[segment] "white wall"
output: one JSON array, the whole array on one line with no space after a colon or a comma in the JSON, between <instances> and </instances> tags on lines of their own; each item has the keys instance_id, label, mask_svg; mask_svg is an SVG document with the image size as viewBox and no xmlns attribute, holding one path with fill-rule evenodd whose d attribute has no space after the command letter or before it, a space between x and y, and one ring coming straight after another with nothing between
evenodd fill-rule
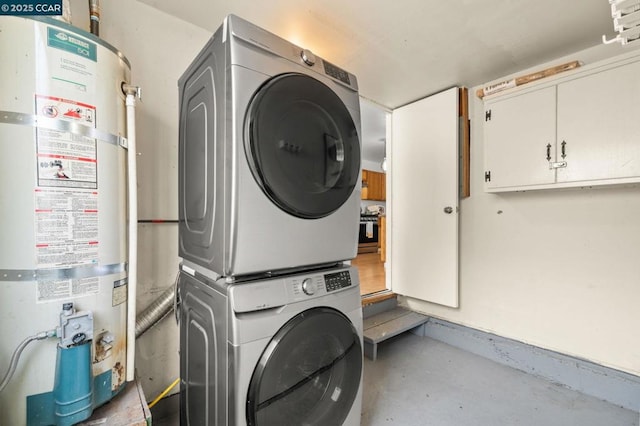
<instances>
[{"instance_id":1,"label":"white wall","mask_svg":"<svg viewBox=\"0 0 640 426\"><path fill-rule=\"evenodd\" d=\"M381 165L382 164L381 160L380 162L364 159L362 159L361 164L362 169L370 170L378 172L384 172Z\"/></svg>"},{"instance_id":2,"label":"white wall","mask_svg":"<svg viewBox=\"0 0 640 426\"><path fill-rule=\"evenodd\" d=\"M132 83L142 87L142 101L136 111L137 122L139 218L144 219L177 219L177 200L178 98L177 80L210 37L211 33L165 14L137 1L110 0L101 2L102 8L100 36L116 47L130 60L132 68ZM178 270L177 224L139 225L138 312L142 311L163 291L173 283ZM136 368L148 399L153 398L179 376L179 332L172 315L140 338L137 343ZM74 10L74 21L79 18Z\"/></svg>"},{"instance_id":3,"label":"white wall","mask_svg":"<svg viewBox=\"0 0 640 426\"><path fill-rule=\"evenodd\" d=\"M636 338L640 317L640 186L527 192L521 193L489 194L483 191L484 153L482 126L484 115L483 102L476 97L470 89L471 125L471 198L462 200L460 211L460 309L453 309L413 299L405 300L410 307L436 317L585 359L640 376L640 339ZM613 46L599 46L562 59L590 61L622 50ZM546 68L545 64L532 69Z\"/></svg>"}]
</instances>

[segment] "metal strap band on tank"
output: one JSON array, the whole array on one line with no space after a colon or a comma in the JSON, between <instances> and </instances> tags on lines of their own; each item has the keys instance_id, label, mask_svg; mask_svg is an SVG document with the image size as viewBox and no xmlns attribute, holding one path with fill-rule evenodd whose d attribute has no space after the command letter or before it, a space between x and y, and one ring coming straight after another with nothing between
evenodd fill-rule
<instances>
[{"instance_id":1,"label":"metal strap band on tank","mask_svg":"<svg viewBox=\"0 0 640 426\"><path fill-rule=\"evenodd\" d=\"M54 269L26 269L22 270L16 269L0 269L0 281L29 281L52 280L77 279L104 276L119 273L126 271L127 267L127 263L114 264L98 266L93 265Z\"/></svg>"},{"instance_id":2,"label":"metal strap band on tank","mask_svg":"<svg viewBox=\"0 0 640 426\"><path fill-rule=\"evenodd\" d=\"M7 111L0 110L0 123L24 125L40 128L66 132L92 138L118 146L127 147L127 142L126 138L73 122L56 119L30 114Z\"/></svg>"}]
</instances>

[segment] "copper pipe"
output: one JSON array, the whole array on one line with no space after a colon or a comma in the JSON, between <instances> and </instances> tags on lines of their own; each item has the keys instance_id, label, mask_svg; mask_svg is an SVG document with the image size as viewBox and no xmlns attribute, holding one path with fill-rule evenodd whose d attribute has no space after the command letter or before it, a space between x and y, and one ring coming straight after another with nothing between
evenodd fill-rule
<instances>
[{"instance_id":1,"label":"copper pipe","mask_svg":"<svg viewBox=\"0 0 640 426\"><path fill-rule=\"evenodd\" d=\"M90 32L97 37L99 37L100 12L99 0L89 0L90 22Z\"/></svg>"}]
</instances>

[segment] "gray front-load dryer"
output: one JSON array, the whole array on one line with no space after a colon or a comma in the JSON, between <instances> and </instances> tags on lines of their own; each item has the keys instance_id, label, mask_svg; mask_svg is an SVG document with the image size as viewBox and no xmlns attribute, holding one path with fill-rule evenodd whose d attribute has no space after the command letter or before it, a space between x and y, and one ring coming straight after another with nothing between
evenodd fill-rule
<instances>
[{"instance_id":1,"label":"gray front-load dryer","mask_svg":"<svg viewBox=\"0 0 640 426\"><path fill-rule=\"evenodd\" d=\"M181 301L179 312L180 330L181 426L359 426L361 417L363 353L362 348L362 313L357 270L353 267L343 266L228 285L225 277L214 281L183 268L179 281L178 291Z\"/></svg>"},{"instance_id":2,"label":"gray front-load dryer","mask_svg":"<svg viewBox=\"0 0 640 426\"><path fill-rule=\"evenodd\" d=\"M359 100L355 76L321 58L235 16L229 16L179 80L180 104L179 165L179 253L189 267L213 271L216 276L239 276L332 263L356 257L360 192L360 121Z\"/></svg>"}]
</instances>

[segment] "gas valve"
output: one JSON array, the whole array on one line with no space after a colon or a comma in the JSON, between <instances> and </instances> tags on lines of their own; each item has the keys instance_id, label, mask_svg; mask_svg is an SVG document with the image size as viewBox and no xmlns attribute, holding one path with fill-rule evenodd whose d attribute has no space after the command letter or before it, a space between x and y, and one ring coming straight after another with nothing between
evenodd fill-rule
<instances>
[{"instance_id":1,"label":"gas valve","mask_svg":"<svg viewBox=\"0 0 640 426\"><path fill-rule=\"evenodd\" d=\"M76 346L82 344L93 339L93 316L91 311L81 311L77 312L74 308L73 303L65 303L60 314L60 325L57 330L57 334L60 339L59 346L65 348Z\"/></svg>"}]
</instances>

